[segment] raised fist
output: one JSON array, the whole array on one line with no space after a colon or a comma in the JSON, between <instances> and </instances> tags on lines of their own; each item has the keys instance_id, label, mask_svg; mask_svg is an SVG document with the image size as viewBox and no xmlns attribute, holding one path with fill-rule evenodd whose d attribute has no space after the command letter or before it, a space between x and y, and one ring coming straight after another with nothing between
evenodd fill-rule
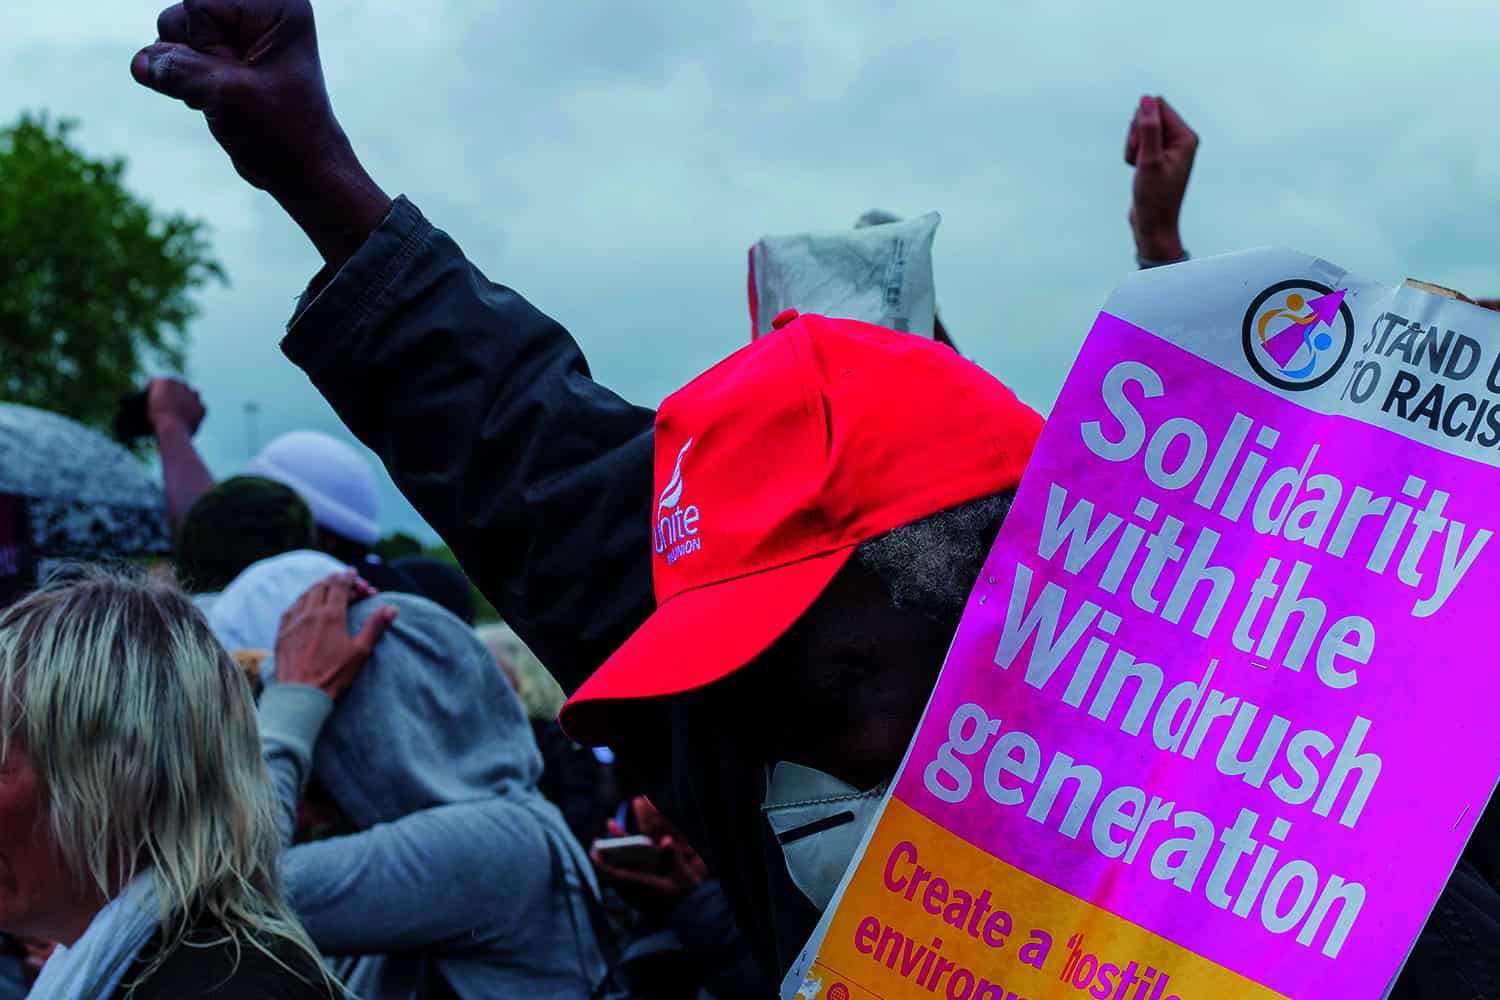
<instances>
[{"instance_id":1,"label":"raised fist","mask_svg":"<svg viewBox=\"0 0 1500 1000\"><path fill-rule=\"evenodd\" d=\"M138 52L131 62L131 73L138 82L202 111L212 133L246 181L269 192L308 235L330 266L338 266L354 253L385 216L392 202L365 172L333 114L322 75L312 11L308 0L187 0L165 10L158 20L158 41Z\"/></svg>"},{"instance_id":2,"label":"raised fist","mask_svg":"<svg viewBox=\"0 0 1500 1000\"><path fill-rule=\"evenodd\" d=\"M1124 159L1135 171L1129 219L1140 258L1160 262L1177 260L1186 255L1180 239L1179 216L1199 141L1198 136L1162 97L1142 96L1128 132Z\"/></svg>"},{"instance_id":3,"label":"raised fist","mask_svg":"<svg viewBox=\"0 0 1500 1000\"><path fill-rule=\"evenodd\" d=\"M308 0L186 0L163 11L157 22L158 40L135 54L130 67L136 81L203 112L213 135L229 155L239 173L252 184L277 195L308 183L308 176L339 168L352 157L347 140L333 115L321 71L312 10Z\"/></svg>"},{"instance_id":4,"label":"raised fist","mask_svg":"<svg viewBox=\"0 0 1500 1000\"><path fill-rule=\"evenodd\" d=\"M190 436L196 433L206 414L206 410L199 393L184 381L170 377L158 377L151 380L147 390L147 416L153 428L159 435L169 426L181 427Z\"/></svg>"}]
</instances>

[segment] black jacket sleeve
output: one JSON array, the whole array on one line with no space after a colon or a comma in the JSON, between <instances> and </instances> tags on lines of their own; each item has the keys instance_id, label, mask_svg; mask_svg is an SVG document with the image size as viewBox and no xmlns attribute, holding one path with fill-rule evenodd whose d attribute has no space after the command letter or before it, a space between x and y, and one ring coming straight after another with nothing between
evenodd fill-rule
<instances>
[{"instance_id":1,"label":"black jacket sleeve","mask_svg":"<svg viewBox=\"0 0 1500 1000\"><path fill-rule=\"evenodd\" d=\"M445 233L435 228L403 197L365 244L325 286L309 288L282 344L357 437L379 454L398 487L448 544L483 593L570 693L654 610L649 543L654 413L627 403L593 380L578 346L564 329L513 291L488 280Z\"/></svg>"}]
</instances>

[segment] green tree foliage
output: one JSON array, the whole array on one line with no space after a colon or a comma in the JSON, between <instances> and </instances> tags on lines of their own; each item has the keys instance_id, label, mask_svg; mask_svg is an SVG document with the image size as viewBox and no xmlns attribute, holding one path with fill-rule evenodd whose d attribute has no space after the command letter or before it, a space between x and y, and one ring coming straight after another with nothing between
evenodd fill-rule
<instances>
[{"instance_id":1,"label":"green tree foliage","mask_svg":"<svg viewBox=\"0 0 1500 1000\"><path fill-rule=\"evenodd\" d=\"M24 113L17 123L0 130L0 398L53 410L98 427L111 421L120 396L138 388L148 364L181 371L188 338L187 327L198 311L190 293L211 280L226 281L221 265L213 258L203 222L179 214L159 215L123 186L124 159L91 159L69 142L74 123Z\"/></svg>"},{"instance_id":2,"label":"green tree foliage","mask_svg":"<svg viewBox=\"0 0 1500 1000\"><path fill-rule=\"evenodd\" d=\"M391 561L400 558L424 554L424 547L419 539L405 532L397 531L378 539L373 547L373 551L384 560Z\"/></svg>"}]
</instances>

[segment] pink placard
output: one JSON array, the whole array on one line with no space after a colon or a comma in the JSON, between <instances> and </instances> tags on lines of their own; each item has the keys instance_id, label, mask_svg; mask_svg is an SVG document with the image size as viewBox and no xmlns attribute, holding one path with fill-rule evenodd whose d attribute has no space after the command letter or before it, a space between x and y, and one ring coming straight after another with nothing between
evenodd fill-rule
<instances>
[{"instance_id":1,"label":"pink placard","mask_svg":"<svg viewBox=\"0 0 1500 1000\"><path fill-rule=\"evenodd\" d=\"M1114 316L1101 313L1069 377L973 596L893 796L995 857L1290 997L1380 997L1398 971L1492 791L1500 768L1492 666L1477 636L1488 634L1498 582L1488 523L1498 478L1495 469L1350 417L1316 412Z\"/></svg>"}]
</instances>

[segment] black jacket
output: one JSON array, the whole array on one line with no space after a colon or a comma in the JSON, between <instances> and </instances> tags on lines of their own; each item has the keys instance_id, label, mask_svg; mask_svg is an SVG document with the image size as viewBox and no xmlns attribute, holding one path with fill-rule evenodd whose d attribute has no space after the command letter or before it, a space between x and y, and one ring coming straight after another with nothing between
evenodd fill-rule
<instances>
[{"instance_id":1,"label":"black jacket","mask_svg":"<svg viewBox=\"0 0 1500 1000\"><path fill-rule=\"evenodd\" d=\"M275 959L258 949L246 946L237 948L219 931L203 929L191 932L186 941L144 980L136 983L156 956L161 942L153 936L132 964L110 1000L196 1000L200 998L220 1000L334 1000L340 995L324 983L312 958L284 943L272 944Z\"/></svg>"},{"instance_id":2,"label":"black jacket","mask_svg":"<svg viewBox=\"0 0 1500 1000\"><path fill-rule=\"evenodd\" d=\"M399 199L385 221L332 280L321 274L306 293L282 346L360 439L380 455L400 488L444 539L483 593L569 691L573 690L654 611L649 534L652 498L653 411L630 405L593 380L578 346L563 328L509 289L492 283L405 199ZM653 800L701 852L719 877L741 926L763 965L779 980L811 933L818 915L795 888L759 808L765 791L761 762L745 758L740 727L764 724L723 703L722 685L642 707L632 741L614 749ZM1461 959L1468 977L1453 979L1452 1000L1500 996L1500 932ZM1439 906L1433 920L1465 919ZM1420 941L1410 971L1425 969ZM1440 962L1423 974L1448 975Z\"/></svg>"}]
</instances>

